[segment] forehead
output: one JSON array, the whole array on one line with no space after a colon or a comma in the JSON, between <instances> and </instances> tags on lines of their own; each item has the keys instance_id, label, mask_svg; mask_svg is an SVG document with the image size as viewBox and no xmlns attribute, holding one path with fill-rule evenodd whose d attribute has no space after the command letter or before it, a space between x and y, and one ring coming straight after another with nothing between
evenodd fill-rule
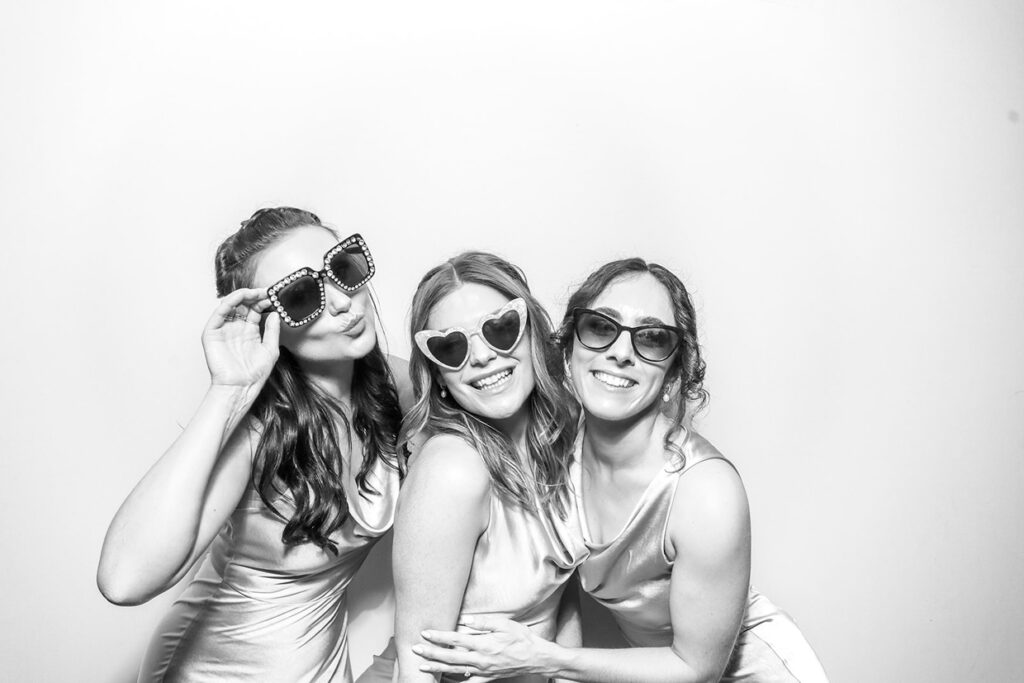
<instances>
[{"instance_id":1,"label":"forehead","mask_svg":"<svg viewBox=\"0 0 1024 683\"><path fill-rule=\"evenodd\" d=\"M262 251L258 258L254 279L254 287L268 287L289 274L303 267L319 270L323 267L324 254L338 243L338 237L322 226L304 226L295 229Z\"/></svg>"},{"instance_id":2,"label":"forehead","mask_svg":"<svg viewBox=\"0 0 1024 683\"><path fill-rule=\"evenodd\" d=\"M629 325L645 318L655 318L667 324L674 324L674 312L668 290L650 273L641 273L616 279L607 286L589 306L593 309L608 309L616 313L621 323Z\"/></svg>"},{"instance_id":3,"label":"forehead","mask_svg":"<svg viewBox=\"0 0 1024 683\"><path fill-rule=\"evenodd\" d=\"M481 317L496 311L510 301L508 297L491 287L474 283L465 283L442 298L431 310L427 320L428 329L441 330L453 327L462 327L470 330L475 328Z\"/></svg>"}]
</instances>

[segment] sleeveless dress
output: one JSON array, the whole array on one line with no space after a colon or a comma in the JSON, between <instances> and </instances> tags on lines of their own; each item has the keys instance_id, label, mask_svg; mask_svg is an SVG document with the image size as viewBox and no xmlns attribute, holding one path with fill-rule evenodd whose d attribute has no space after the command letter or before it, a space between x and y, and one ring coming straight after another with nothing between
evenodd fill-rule
<instances>
[{"instance_id":1,"label":"sleeveless dress","mask_svg":"<svg viewBox=\"0 0 1024 683\"><path fill-rule=\"evenodd\" d=\"M346 588L376 541L392 527L399 486L398 472L379 461L366 480L378 493L360 493L351 472L342 479L350 516L331 537L338 549L337 556L310 543L287 547L281 541L285 522L266 507L251 485L208 551L196 575L161 622L147 650L139 676L140 683L162 681L216 682L238 680L288 683L322 681L352 681L348 654ZM283 496L273 504L287 517L294 510L290 496Z\"/></svg>"},{"instance_id":2,"label":"sleeveless dress","mask_svg":"<svg viewBox=\"0 0 1024 683\"><path fill-rule=\"evenodd\" d=\"M525 625L541 637L552 641L556 635L559 603L566 583L587 552L571 498L567 519L561 520L555 512L532 512L504 499L492 487L489 504L489 523L477 542L460 612L460 616L481 615L504 617ZM359 679L359 683L391 681L395 664L393 643ZM502 679L522 683L547 680L537 675ZM460 624L456 629L461 632L473 632ZM464 680L459 676L450 680Z\"/></svg>"},{"instance_id":3,"label":"sleeveless dress","mask_svg":"<svg viewBox=\"0 0 1024 683\"><path fill-rule=\"evenodd\" d=\"M571 475L580 524L590 553L579 569L582 587L598 602L610 610L626 640L633 647L665 647L671 645L673 634L669 608L669 590L673 562L666 557L665 548L668 521L678 482L688 472L703 462L716 459L728 462L710 443L694 432L686 431L679 444L685 457L683 469L671 463L659 471L639 500L629 520L616 537L604 543L593 542L587 526L581 483L582 433L578 440ZM791 618L751 588L737 643L721 681L725 682L790 683L827 683L827 678L815 654Z\"/></svg>"}]
</instances>

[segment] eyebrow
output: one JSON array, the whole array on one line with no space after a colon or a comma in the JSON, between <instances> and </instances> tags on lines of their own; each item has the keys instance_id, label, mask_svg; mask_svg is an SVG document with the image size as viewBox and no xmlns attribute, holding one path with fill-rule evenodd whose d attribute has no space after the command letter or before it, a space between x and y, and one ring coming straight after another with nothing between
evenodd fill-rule
<instances>
[{"instance_id":1,"label":"eyebrow","mask_svg":"<svg viewBox=\"0 0 1024 683\"><path fill-rule=\"evenodd\" d=\"M659 318L651 316L643 316L637 320L636 326L645 326L649 325L662 326L673 326L665 322ZM610 317L621 323L622 321L622 316L617 310L607 307L601 307L594 310Z\"/></svg>"}]
</instances>

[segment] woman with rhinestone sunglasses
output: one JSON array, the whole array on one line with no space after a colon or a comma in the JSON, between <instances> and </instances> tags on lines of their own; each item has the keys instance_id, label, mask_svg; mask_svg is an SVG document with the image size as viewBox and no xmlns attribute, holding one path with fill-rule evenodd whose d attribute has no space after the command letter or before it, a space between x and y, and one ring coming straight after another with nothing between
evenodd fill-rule
<instances>
[{"instance_id":1,"label":"woman with rhinestone sunglasses","mask_svg":"<svg viewBox=\"0 0 1024 683\"><path fill-rule=\"evenodd\" d=\"M551 340L551 321L531 293L521 271L503 259L487 253L466 252L427 272L417 288L410 313L413 345L409 366L416 402L403 423L402 440L418 437L423 443L410 461L395 524L394 555L398 681L434 681L436 677L419 669L427 662L412 650L424 629L451 629L471 615L502 615L543 639L572 638L574 623L559 619L564 585L586 553L568 490L568 469L577 419L575 404L563 385L563 364Z\"/></svg>"},{"instance_id":2,"label":"woman with rhinestone sunglasses","mask_svg":"<svg viewBox=\"0 0 1024 683\"><path fill-rule=\"evenodd\" d=\"M579 568L581 587L610 610L631 649L572 648L551 643L508 619L475 617L470 625L478 634L429 631L418 649L432 661L427 670L499 676L522 671L578 681L730 681L819 683L827 680L816 656L793 622L750 586L750 526L746 494L736 470L708 441L684 426L688 405L705 402L704 373L692 303L683 283L667 269L636 258L609 263L595 271L571 297L559 336L572 386L583 407L585 426L577 442L570 479L589 555Z\"/></svg>"},{"instance_id":3,"label":"woman with rhinestone sunglasses","mask_svg":"<svg viewBox=\"0 0 1024 683\"><path fill-rule=\"evenodd\" d=\"M124 501L109 528L99 564L98 583L105 597L118 604L139 604L175 585L210 548L196 575L162 621L143 660L139 681L350 681L345 588L376 540L391 528L400 480L395 444L402 414L392 371L377 342L372 299L366 285L375 272L372 256L359 235L342 240L311 213L291 208L259 210L216 250L216 284L221 300L203 332L203 344L212 384L191 422Z\"/></svg>"}]
</instances>

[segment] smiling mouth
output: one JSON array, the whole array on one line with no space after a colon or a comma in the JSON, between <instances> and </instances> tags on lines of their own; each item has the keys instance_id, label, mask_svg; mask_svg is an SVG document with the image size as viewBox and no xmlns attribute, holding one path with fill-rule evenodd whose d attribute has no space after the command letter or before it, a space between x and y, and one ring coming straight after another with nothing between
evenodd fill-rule
<instances>
[{"instance_id":1,"label":"smiling mouth","mask_svg":"<svg viewBox=\"0 0 1024 683\"><path fill-rule=\"evenodd\" d=\"M615 388L623 389L630 388L636 385L636 381L599 371L595 371L591 373L597 380L606 385Z\"/></svg>"},{"instance_id":2,"label":"smiling mouth","mask_svg":"<svg viewBox=\"0 0 1024 683\"><path fill-rule=\"evenodd\" d=\"M471 382L471 386L478 390L494 389L502 386L509 382L513 373L513 368L508 368Z\"/></svg>"}]
</instances>

